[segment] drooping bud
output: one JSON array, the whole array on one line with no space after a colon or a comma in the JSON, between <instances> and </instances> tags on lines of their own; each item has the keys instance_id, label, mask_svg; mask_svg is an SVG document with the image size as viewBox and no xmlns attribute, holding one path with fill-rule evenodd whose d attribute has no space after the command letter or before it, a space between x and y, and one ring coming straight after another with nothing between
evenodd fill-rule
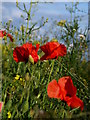
<instances>
[{"instance_id":1,"label":"drooping bud","mask_svg":"<svg viewBox=\"0 0 90 120\"><path fill-rule=\"evenodd\" d=\"M38 58L40 61L40 56L38 54Z\"/></svg>"},{"instance_id":2,"label":"drooping bud","mask_svg":"<svg viewBox=\"0 0 90 120\"><path fill-rule=\"evenodd\" d=\"M26 73L25 78L27 80L31 79L30 78L30 77L29 73Z\"/></svg>"},{"instance_id":3,"label":"drooping bud","mask_svg":"<svg viewBox=\"0 0 90 120\"><path fill-rule=\"evenodd\" d=\"M33 64L34 64L34 60L32 56L30 54L29 57L28 61Z\"/></svg>"},{"instance_id":4,"label":"drooping bud","mask_svg":"<svg viewBox=\"0 0 90 120\"><path fill-rule=\"evenodd\" d=\"M73 32L76 32L76 29L73 29Z\"/></svg>"}]
</instances>

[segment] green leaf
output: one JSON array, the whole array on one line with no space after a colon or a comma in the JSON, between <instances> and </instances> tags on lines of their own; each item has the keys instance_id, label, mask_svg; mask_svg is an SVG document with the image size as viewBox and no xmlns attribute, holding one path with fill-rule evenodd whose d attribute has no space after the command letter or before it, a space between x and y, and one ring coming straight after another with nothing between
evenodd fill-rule
<instances>
[{"instance_id":1,"label":"green leaf","mask_svg":"<svg viewBox=\"0 0 90 120\"><path fill-rule=\"evenodd\" d=\"M12 100L9 100L6 105L5 107L8 111L12 105Z\"/></svg>"},{"instance_id":2,"label":"green leaf","mask_svg":"<svg viewBox=\"0 0 90 120\"><path fill-rule=\"evenodd\" d=\"M29 104L28 99L23 103L22 108L22 112L23 114L27 112L29 108Z\"/></svg>"},{"instance_id":3,"label":"green leaf","mask_svg":"<svg viewBox=\"0 0 90 120\"><path fill-rule=\"evenodd\" d=\"M24 19L24 16L22 14L21 17L22 18Z\"/></svg>"}]
</instances>

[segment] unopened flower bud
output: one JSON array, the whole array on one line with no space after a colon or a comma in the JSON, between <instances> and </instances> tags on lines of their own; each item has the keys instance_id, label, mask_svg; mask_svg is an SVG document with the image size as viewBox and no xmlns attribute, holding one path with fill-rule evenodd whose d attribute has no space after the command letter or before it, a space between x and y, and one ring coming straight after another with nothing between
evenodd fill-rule
<instances>
[{"instance_id":1,"label":"unopened flower bud","mask_svg":"<svg viewBox=\"0 0 90 120\"><path fill-rule=\"evenodd\" d=\"M30 63L34 64L34 60L32 56L30 55L29 54L29 59L28 59Z\"/></svg>"},{"instance_id":2,"label":"unopened flower bud","mask_svg":"<svg viewBox=\"0 0 90 120\"><path fill-rule=\"evenodd\" d=\"M76 32L76 29L73 29L73 32Z\"/></svg>"}]
</instances>

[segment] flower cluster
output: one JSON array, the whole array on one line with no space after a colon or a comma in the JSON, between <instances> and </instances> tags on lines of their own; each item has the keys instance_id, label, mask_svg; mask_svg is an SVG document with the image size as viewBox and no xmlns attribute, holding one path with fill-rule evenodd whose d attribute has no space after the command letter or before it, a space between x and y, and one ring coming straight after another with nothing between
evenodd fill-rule
<instances>
[{"instance_id":1,"label":"flower cluster","mask_svg":"<svg viewBox=\"0 0 90 120\"><path fill-rule=\"evenodd\" d=\"M39 57L37 53L39 49L39 45L40 44L36 44L36 49L35 46L32 45L32 43L27 43L25 44L21 45L23 46L17 47L15 48L13 52L13 57L16 62L25 62L26 63L28 61L34 61L35 64L38 60L39 60ZM59 42L55 42L51 41L53 42L49 42L42 46L40 48L45 54L46 55L43 55L40 59L41 60L45 60L58 58L58 56L62 56L63 58L64 54L65 56L67 51L65 45L61 44L57 43Z\"/></svg>"},{"instance_id":2,"label":"flower cluster","mask_svg":"<svg viewBox=\"0 0 90 120\"><path fill-rule=\"evenodd\" d=\"M24 86L25 82L25 79L21 77L19 76L21 75L16 75L15 79L14 77L14 82L16 82L18 80L21 85ZM15 87L14 85L13 88Z\"/></svg>"},{"instance_id":3,"label":"flower cluster","mask_svg":"<svg viewBox=\"0 0 90 120\"><path fill-rule=\"evenodd\" d=\"M67 77L63 77L58 80L58 84L56 80L52 80L48 85L47 89L47 93L50 98L55 98L60 99L66 102L68 105L69 106L72 108L75 108L80 107L82 111L84 106L82 99L81 101L76 95L77 89L73 84L72 80L70 76L65 76Z\"/></svg>"}]
</instances>

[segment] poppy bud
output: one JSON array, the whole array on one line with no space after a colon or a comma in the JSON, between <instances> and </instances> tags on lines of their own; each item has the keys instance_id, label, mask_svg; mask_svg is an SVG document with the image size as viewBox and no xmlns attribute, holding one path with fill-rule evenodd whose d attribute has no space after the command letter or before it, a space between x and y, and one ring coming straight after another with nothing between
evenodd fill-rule
<instances>
[{"instance_id":1,"label":"poppy bud","mask_svg":"<svg viewBox=\"0 0 90 120\"><path fill-rule=\"evenodd\" d=\"M76 32L76 29L73 29L73 32Z\"/></svg>"},{"instance_id":2,"label":"poppy bud","mask_svg":"<svg viewBox=\"0 0 90 120\"><path fill-rule=\"evenodd\" d=\"M1 112L3 104L3 102L0 102L0 112Z\"/></svg>"},{"instance_id":3,"label":"poppy bud","mask_svg":"<svg viewBox=\"0 0 90 120\"><path fill-rule=\"evenodd\" d=\"M25 78L27 80L31 79L30 78L29 73L26 73Z\"/></svg>"},{"instance_id":4,"label":"poppy bud","mask_svg":"<svg viewBox=\"0 0 90 120\"><path fill-rule=\"evenodd\" d=\"M40 56L38 54L38 58L40 61Z\"/></svg>"},{"instance_id":5,"label":"poppy bud","mask_svg":"<svg viewBox=\"0 0 90 120\"><path fill-rule=\"evenodd\" d=\"M30 54L29 56L29 60L28 58L29 62L32 62L30 63L34 64L34 60L32 56Z\"/></svg>"}]
</instances>

